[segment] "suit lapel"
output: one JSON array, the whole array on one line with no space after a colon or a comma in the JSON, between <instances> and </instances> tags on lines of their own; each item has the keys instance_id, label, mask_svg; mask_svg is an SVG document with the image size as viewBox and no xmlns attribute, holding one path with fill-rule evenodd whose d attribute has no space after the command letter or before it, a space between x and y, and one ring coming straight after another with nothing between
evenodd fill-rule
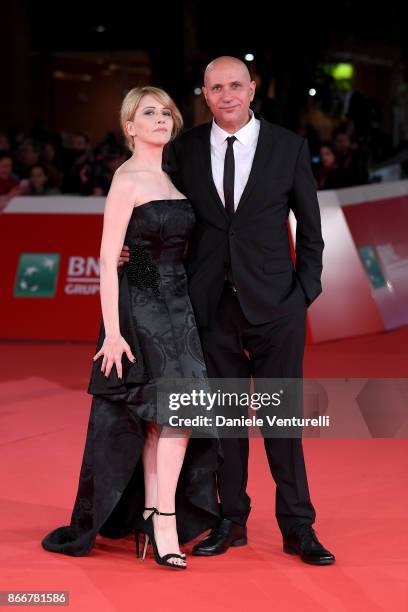
<instances>
[{"instance_id":1,"label":"suit lapel","mask_svg":"<svg viewBox=\"0 0 408 612\"><path fill-rule=\"evenodd\" d=\"M271 148L272 140L270 131L265 121L260 116L260 127L258 139L253 161L248 179L241 197L236 209L234 216L241 212L248 200L251 192L255 185L257 180L262 176L264 167L271 157Z\"/></svg>"}]
</instances>

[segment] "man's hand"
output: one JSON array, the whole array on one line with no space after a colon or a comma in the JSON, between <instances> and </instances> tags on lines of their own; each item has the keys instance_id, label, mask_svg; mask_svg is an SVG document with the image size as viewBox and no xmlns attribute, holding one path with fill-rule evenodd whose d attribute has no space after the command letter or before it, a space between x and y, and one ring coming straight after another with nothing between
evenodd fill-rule
<instances>
[{"instance_id":1,"label":"man's hand","mask_svg":"<svg viewBox=\"0 0 408 612\"><path fill-rule=\"evenodd\" d=\"M118 263L118 267L121 266L129 261L129 248L127 245L123 245L122 250L119 257Z\"/></svg>"}]
</instances>

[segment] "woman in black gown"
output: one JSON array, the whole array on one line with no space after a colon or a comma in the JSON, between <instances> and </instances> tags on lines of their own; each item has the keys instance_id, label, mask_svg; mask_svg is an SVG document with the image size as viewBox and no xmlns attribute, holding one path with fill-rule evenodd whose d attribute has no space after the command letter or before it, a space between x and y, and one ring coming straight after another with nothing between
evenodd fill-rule
<instances>
[{"instance_id":1,"label":"woman in black gown","mask_svg":"<svg viewBox=\"0 0 408 612\"><path fill-rule=\"evenodd\" d=\"M77 494L70 524L53 530L41 541L45 550L78 556L90 553L98 533L106 537L119 538L131 532L140 531L150 536L156 562L178 569L186 568L185 555L180 553L179 544L190 540L217 524L219 518L214 475L220 458L218 440L214 429L184 430L170 427L165 412L158 410L157 393L163 380L193 379L200 388L205 388L207 375L191 304L188 295L183 255L196 218L191 204L175 187L162 169L163 148L182 126L182 118L173 101L163 90L151 87L132 89L124 99L121 112L122 128L133 155L116 172L106 201L101 249L101 301L103 318L88 391L93 397ZM117 262L124 241L130 248L130 261L118 271Z\"/></svg>"}]
</instances>

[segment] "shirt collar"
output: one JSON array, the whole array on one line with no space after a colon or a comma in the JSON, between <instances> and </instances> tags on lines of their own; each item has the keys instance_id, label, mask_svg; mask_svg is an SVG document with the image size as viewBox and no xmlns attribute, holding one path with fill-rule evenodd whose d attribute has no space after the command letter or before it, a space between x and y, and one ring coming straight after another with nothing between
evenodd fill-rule
<instances>
[{"instance_id":1,"label":"shirt collar","mask_svg":"<svg viewBox=\"0 0 408 612\"><path fill-rule=\"evenodd\" d=\"M212 122L211 136L215 145L218 146L222 146L225 142L227 137L234 135L241 144L246 145L251 144L257 135L257 127L255 115L251 109L249 109L251 116L250 121L234 134L230 134L218 126L214 118Z\"/></svg>"}]
</instances>

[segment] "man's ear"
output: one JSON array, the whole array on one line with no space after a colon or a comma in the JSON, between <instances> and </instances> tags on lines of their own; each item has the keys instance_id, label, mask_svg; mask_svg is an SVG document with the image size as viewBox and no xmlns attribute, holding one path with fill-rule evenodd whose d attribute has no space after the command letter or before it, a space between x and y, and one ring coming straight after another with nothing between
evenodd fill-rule
<instances>
[{"instance_id":1,"label":"man's ear","mask_svg":"<svg viewBox=\"0 0 408 612\"><path fill-rule=\"evenodd\" d=\"M255 93L256 87L256 83L255 81L251 81L250 85L251 91L251 101L253 101Z\"/></svg>"},{"instance_id":2,"label":"man's ear","mask_svg":"<svg viewBox=\"0 0 408 612\"><path fill-rule=\"evenodd\" d=\"M201 86L203 87L201 89L205 99L207 102L207 91L205 86Z\"/></svg>"}]
</instances>

